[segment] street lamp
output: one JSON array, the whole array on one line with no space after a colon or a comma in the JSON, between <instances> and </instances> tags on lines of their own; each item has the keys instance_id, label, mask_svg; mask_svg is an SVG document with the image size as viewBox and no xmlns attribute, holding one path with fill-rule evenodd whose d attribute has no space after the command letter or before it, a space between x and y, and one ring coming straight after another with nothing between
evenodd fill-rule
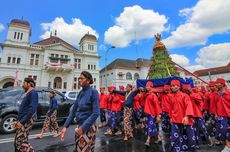
<instances>
[{"instance_id":1,"label":"street lamp","mask_svg":"<svg viewBox=\"0 0 230 152\"><path fill-rule=\"evenodd\" d=\"M211 73L212 72L208 71L209 79L211 82Z\"/></svg>"},{"instance_id":2,"label":"street lamp","mask_svg":"<svg viewBox=\"0 0 230 152\"><path fill-rule=\"evenodd\" d=\"M211 81L211 74L214 74L210 72L216 72L217 70L215 68L214 70L208 71L209 80Z\"/></svg>"},{"instance_id":3,"label":"street lamp","mask_svg":"<svg viewBox=\"0 0 230 152\"><path fill-rule=\"evenodd\" d=\"M105 74L106 78L105 79L106 82L105 89L107 93L107 87L108 89L107 82L107 55L109 50L115 48L115 46L112 46L108 48L105 53Z\"/></svg>"}]
</instances>

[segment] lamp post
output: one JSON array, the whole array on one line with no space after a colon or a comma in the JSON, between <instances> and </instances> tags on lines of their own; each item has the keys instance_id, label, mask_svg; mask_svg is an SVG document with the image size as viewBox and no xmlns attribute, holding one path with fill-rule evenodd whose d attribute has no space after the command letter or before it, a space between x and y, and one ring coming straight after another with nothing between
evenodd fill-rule
<instances>
[{"instance_id":1,"label":"lamp post","mask_svg":"<svg viewBox=\"0 0 230 152\"><path fill-rule=\"evenodd\" d=\"M212 75L215 75L217 71L216 69L211 69L213 70L208 71L209 80L212 81L212 77L213 79ZM211 72L212 72L212 73L211 74Z\"/></svg>"},{"instance_id":2,"label":"lamp post","mask_svg":"<svg viewBox=\"0 0 230 152\"><path fill-rule=\"evenodd\" d=\"M109 50L115 48L115 46L112 46L108 48L105 53L105 82L106 82L105 87L106 93L107 91L107 87L108 89L107 82L107 55Z\"/></svg>"},{"instance_id":3,"label":"lamp post","mask_svg":"<svg viewBox=\"0 0 230 152\"><path fill-rule=\"evenodd\" d=\"M208 71L209 79L211 82L211 73L212 72Z\"/></svg>"}]
</instances>

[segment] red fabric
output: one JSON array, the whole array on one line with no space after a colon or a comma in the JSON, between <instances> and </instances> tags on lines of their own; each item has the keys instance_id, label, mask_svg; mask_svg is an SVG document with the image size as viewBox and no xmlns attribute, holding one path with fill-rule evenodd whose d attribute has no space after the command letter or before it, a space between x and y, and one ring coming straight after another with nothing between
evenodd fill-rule
<instances>
[{"instance_id":1,"label":"red fabric","mask_svg":"<svg viewBox=\"0 0 230 152\"><path fill-rule=\"evenodd\" d=\"M110 92L117 89L116 88L115 86L109 86L108 89L109 93Z\"/></svg>"},{"instance_id":2,"label":"red fabric","mask_svg":"<svg viewBox=\"0 0 230 152\"><path fill-rule=\"evenodd\" d=\"M134 109L139 110L137 109L141 109L141 103L144 102L140 100L143 100L143 96L142 98L143 94L138 93L134 98Z\"/></svg>"},{"instance_id":3,"label":"red fabric","mask_svg":"<svg viewBox=\"0 0 230 152\"><path fill-rule=\"evenodd\" d=\"M198 87L196 85L193 89L192 87L192 91L195 93L199 92L198 91Z\"/></svg>"},{"instance_id":4,"label":"red fabric","mask_svg":"<svg viewBox=\"0 0 230 152\"><path fill-rule=\"evenodd\" d=\"M185 89L190 90L191 88L190 84L183 84L182 87L182 89Z\"/></svg>"},{"instance_id":5,"label":"red fabric","mask_svg":"<svg viewBox=\"0 0 230 152\"><path fill-rule=\"evenodd\" d=\"M124 91L125 87L124 89L124 86L119 86L120 91Z\"/></svg>"},{"instance_id":6,"label":"red fabric","mask_svg":"<svg viewBox=\"0 0 230 152\"><path fill-rule=\"evenodd\" d=\"M153 87L153 82L149 81L146 83L146 86Z\"/></svg>"},{"instance_id":7,"label":"red fabric","mask_svg":"<svg viewBox=\"0 0 230 152\"><path fill-rule=\"evenodd\" d=\"M125 96L119 95L121 103L121 107L124 107Z\"/></svg>"},{"instance_id":8,"label":"red fabric","mask_svg":"<svg viewBox=\"0 0 230 152\"><path fill-rule=\"evenodd\" d=\"M178 80L172 80L170 84L173 85L181 86L180 85L180 81Z\"/></svg>"},{"instance_id":9,"label":"red fabric","mask_svg":"<svg viewBox=\"0 0 230 152\"><path fill-rule=\"evenodd\" d=\"M190 96L191 101L193 106L194 116L195 117L202 118L202 114L203 102L201 96L197 93L191 93Z\"/></svg>"},{"instance_id":10,"label":"red fabric","mask_svg":"<svg viewBox=\"0 0 230 152\"><path fill-rule=\"evenodd\" d=\"M201 86L201 90L203 93L207 91L206 90L204 86Z\"/></svg>"},{"instance_id":11,"label":"red fabric","mask_svg":"<svg viewBox=\"0 0 230 152\"><path fill-rule=\"evenodd\" d=\"M213 91L213 92L206 93L204 102L203 109L208 111L210 115L211 114L216 114L217 102L217 101L219 97L219 96L217 91Z\"/></svg>"},{"instance_id":12,"label":"red fabric","mask_svg":"<svg viewBox=\"0 0 230 152\"><path fill-rule=\"evenodd\" d=\"M209 84L209 86L215 86L215 82L214 81L210 81Z\"/></svg>"},{"instance_id":13,"label":"red fabric","mask_svg":"<svg viewBox=\"0 0 230 152\"><path fill-rule=\"evenodd\" d=\"M141 100L140 104L143 108L145 105L145 99L147 94L145 93L147 92L144 92L141 97L141 98L140 102Z\"/></svg>"},{"instance_id":14,"label":"red fabric","mask_svg":"<svg viewBox=\"0 0 230 152\"><path fill-rule=\"evenodd\" d=\"M225 79L221 78L217 78L216 83L220 83L225 84L226 83Z\"/></svg>"},{"instance_id":15,"label":"red fabric","mask_svg":"<svg viewBox=\"0 0 230 152\"><path fill-rule=\"evenodd\" d=\"M112 106L113 94L109 94L108 96L108 100L107 109L110 110L111 110Z\"/></svg>"},{"instance_id":16,"label":"red fabric","mask_svg":"<svg viewBox=\"0 0 230 152\"><path fill-rule=\"evenodd\" d=\"M100 108L107 109L108 99L108 95L106 94L100 94L99 96L100 104Z\"/></svg>"},{"instance_id":17,"label":"red fabric","mask_svg":"<svg viewBox=\"0 0 230 152\"><path fill-rule=\"evenodd\" d=\"M170 93L166 93L168 94L164 93L160 95L159 98L160 104L161 102L162 111L165 112L169 113L170 111Z\"/></svg>"},{"instance_id":18,"label":"red fabric","mask_svg":"<svg viewBox=\"0 0 230 152\"><path fill-rule=\"evenodd\" d=\"M159 103L158 98L155 94L156 93L150 93L152 92L148 93L147 93L145 101L144 112L147 114L149 114L153 116L156 116L162 113L162 111Z\"/></svg>"},{"instance_id":19,"label":"red fabric","mask_svg":"<svg viewBox=\"0 0 230 152\"><path fill-rule=\"evenodd\" d=\"M111 110L112 111L117 112L121 111L121 103L120 96L117 94L113 94L111 101L112 101Z\"/></svg>"},{"instance_id":20,"label":"red fabric","mask_svg":"<svg viewBox=\"0 0 230 152\"><path fill-rule=\"evenodd\" d=\"M180 92L178 92L174 94L170 94L170 100L171 98L170 106L170 110L171 108L169 115L171 119L171 122L175 123L179 123L182 124L182 121L185 116L188 116L189 118L189 125L193 125L193 118L192 118L194 114L193 110L193 106L189 96L188 95L184 93L179 91Z\"/></svg>"},{"instance_id":21,"label":"red fabric","mask_svg":"<svg viewBox=\"0 0 230 152\"><path fill-rule=\"evenodd\" d=\"M219 116L230 117L230 91L226 91L221 97L219 94L217 101L217 115Z\"/></svg>"},{"instance_id":22,"label":"red fabric","mask_svg":"<svg viewBox=\"0 0 230 152\"><path fill-rule=\"evenodd\" d=\"M201 97L204 102L204 94L202 92L199 91L197 92Z\"/></svg>"},{"instance_id":23,"label":"red fabric","mask_svg":"<svg viewBox=\"0 0 230 152\"><path fill-rule=\"evenodd\" d=\"M106 89L104 88L100 88L100 91L104 91Z\"/></svg>"},{"instance_id":24,"label":"red fabric","mask_svg":"<svg viewBox=\"0 0 230 152\"><path fill-rule=\"evenodd\" d=\"M168 85L164 85L164 88L163 89L167 91L170 90L170 86Z\"/></svg>"}]
</instances>

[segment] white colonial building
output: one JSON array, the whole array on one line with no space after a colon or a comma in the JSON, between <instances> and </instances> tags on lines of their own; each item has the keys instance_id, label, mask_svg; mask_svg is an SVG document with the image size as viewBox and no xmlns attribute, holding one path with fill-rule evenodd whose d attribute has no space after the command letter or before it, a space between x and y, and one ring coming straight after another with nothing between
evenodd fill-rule
<instances>
[{"instance_id":1,"label":"white colonial building","mask_svg":"<svg viewBox=\"0 0 230 152\"><path fill-rule=\"evenodd\" d=\"M14 19L10 23L8 29L8 33L5 42L0 44L2 49L2 53L0 63L0 88L5 88L13 85L16 78L18 85L20 85L25 77L31 77L35 79L37 86L50 87L58 90L63 92L73 89L77 91L81 88L78 85L78 78L80 75L81 71L85 70L91 72L94 79L93 87L99 89L99 58L97 50L97 38L93 35L88 34L84 35L80 41L80 49L78 49L63 40L56 35L56 30L54 35L48 38L32 44L30 43L31 29L30 25L27 21Z\"/></svg>"},{"instance_id":2,"label":"white colonial building","mask_svg":"<svg viewBox=\"0 0 230 152\"><path fill-rule=\"evenodd\" d=\"M120 86L124 86L124 87L128 84L132 84L134 87L136 84L136 80L139 79L146 79L148 72L150 64L150 60L140 58L136 60L118 59L114 60L114 61L100 71L100 86L103 87L108 88L105 86L116 86L117 90L119 87Z\"/></svg>"},{"instance_id":3,"label":"white colonial building","mask_svg":"<svg viewBox=\"0 0 230 152\"><path fill-rule=\"evenodd\" d=\"M108 88L105 86L116 86L117 90L119 87L120 86L124 86L124 87L128 84L132 84L134 87L136 84L136 80L139 79L146 79L148 74L149 69L151 64L151 61L147 59L139 58L137 60L117 59L101 70L100 71L100 86L103 87ZM184 69L181 68L177 66L176 65L176 69L179 74L180 77L184 78L188 78L193 77L189 72Z\"/></svg>"},{"instance_id":4,"label":"white colonial building","mask_svg":"<svg viewBox=\"0 0 230 152\"><path fill-rule=\"evenodd\" d=\"M218 78L223 78L225 79L229 89L230 87L230 62L228 65L219 67L212 68L200 70L194 72L195 75L199 76L199 77L207 82L212 81L210 80L214 81ZM198 85L199 84L202 82L198 81Z\"/></svg>"}]
</instances>

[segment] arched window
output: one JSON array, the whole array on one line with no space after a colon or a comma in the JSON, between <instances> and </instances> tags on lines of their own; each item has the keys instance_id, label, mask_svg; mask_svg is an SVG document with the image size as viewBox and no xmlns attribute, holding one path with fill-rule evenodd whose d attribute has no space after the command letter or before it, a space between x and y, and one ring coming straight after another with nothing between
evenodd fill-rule
<instances>
[{"instance_id":1,"label":"arched window","mask_svg":"<svg viewBox=\"0 0 230 152\"><path fill-rule=\"evenodd\" d=\"M140 78L138 73L135 73L134 76L134 80L136 80Z\"/></svg>"},{"instance_id":2,"label":"arched window","mask_svg":"<svg viewBox=\"0 0 230 152\"><path fill-rule=\"evenodd\" d=\"M62 81L61 77L57 77L54 79L54 83L53 88L56 89L61 89L62 87Z\"/></svg>"},{"instance_id":3,"label":"arched window","mask_svg":"<svg viewBox=\"0 0 230 152\"><path fill-rule=\"evenodd\" d=\"M132 80L132 74L129 72L127 72L126 75L126 80Z\"/></svg>"}]
</instances>

